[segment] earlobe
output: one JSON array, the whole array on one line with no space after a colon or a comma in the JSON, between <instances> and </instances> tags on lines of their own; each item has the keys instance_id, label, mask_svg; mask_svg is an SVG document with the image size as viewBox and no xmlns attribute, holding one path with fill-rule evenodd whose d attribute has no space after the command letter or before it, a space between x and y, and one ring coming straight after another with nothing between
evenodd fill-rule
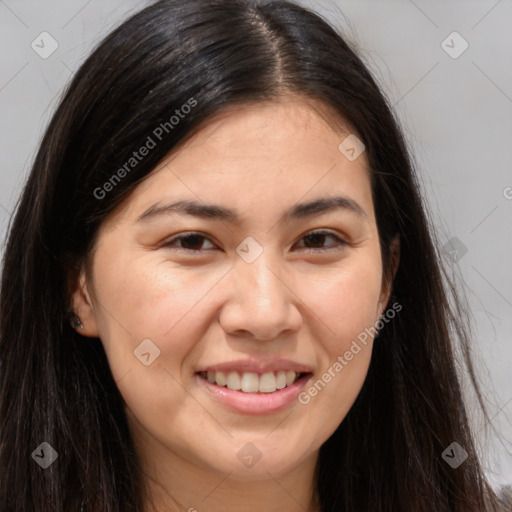
<instances>
[{"instance_id":1,"label":"earlobe","mask_svg":"<svg viewBox=\"0 0 512 512\"><path fill-rule=\"evenodd\" d=\"M72 309L80 323L76 322L74 326L73 326L79 334L88 337L97 337L99 336L95 314L93 301L90 294L86 277L85 270L82 268L76 280L72 285L71 298Z\"/></svg>"},{"instance_id":2,"label":"earlobe","mask_svg":"<svg viewBox=\"0 0 512 512\"><path fill-rule=\"evenodd\" d=\"M392 277L393 281L399 266L400 258L400 236L397 234L392 240L390 246L390 250L392 265L392 269L393 273Z\"/></svg>"},{"instance_id":3,"label":"earlobe","mask_svg":"<svg viewBox=\"0 0 512 512\"><path fill-rule=\"evenodd\" d=\"M390 263L391 271L389 275L386 271L383 276L382 286L380 299L378 303L378 310L379 316L383 314L390 297L395 277L399 266L400 258L400 238L398 234L390 241Z\"/></svg>"}]
</instances>

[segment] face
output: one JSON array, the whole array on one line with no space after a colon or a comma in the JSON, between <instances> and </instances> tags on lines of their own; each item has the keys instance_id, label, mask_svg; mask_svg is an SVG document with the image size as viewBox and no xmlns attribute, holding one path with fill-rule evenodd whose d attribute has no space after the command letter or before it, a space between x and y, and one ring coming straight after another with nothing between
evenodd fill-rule
<instances>
[{"instance_id":1,"label":"face","mask_svg":"<svg viewBox=\"0 0 512 512\"><path fill-rule=\"evenodd\" d=\"M340 425L356 398L367 375L373 340L360 334L379 320L389 297L383 282L380 249L365 152L351 160L338 147L351 131L333 128L312 104L296 99L235 109L214 118L152 172L101 226L91 261L91 275L82 274L72 300L83 324L82 335L100 337L125 406L129 423L139 449L161 460L187 461L190 466L227 474L238 480L261 479L270 473L276 478L316 459L319 448ZM182 207L159 209L167 204L180 202Z\"/></svg>"}]
</instances>

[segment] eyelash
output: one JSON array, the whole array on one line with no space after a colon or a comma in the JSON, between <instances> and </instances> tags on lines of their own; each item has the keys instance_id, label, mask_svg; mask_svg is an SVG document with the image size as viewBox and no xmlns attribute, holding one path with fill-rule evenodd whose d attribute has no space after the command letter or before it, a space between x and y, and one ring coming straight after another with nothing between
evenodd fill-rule
<instances>
[{"instance_id":1,"label":"eyelash","mask_svg":"<svg viewBox=\"0 0 512 512\"><path fill-rule=\"evenodd\" d=\"M333 237L336 241L336 246L332 247L314 248L310 248L305 252L323 252L343 249L348 243L335 234L329 231L321 230L317 230L309 232L302 236L300 240L313 235L327 235ZM181 248L171 245L177 241L178 241L193 237L198 237L209 240L212 243L206 236L199 232L191 232L179 235L178 235L167 241L162 246L175 251L185 251L189 253L197 254L205 251L202 250Z\"/></svg>"}]
</instances>

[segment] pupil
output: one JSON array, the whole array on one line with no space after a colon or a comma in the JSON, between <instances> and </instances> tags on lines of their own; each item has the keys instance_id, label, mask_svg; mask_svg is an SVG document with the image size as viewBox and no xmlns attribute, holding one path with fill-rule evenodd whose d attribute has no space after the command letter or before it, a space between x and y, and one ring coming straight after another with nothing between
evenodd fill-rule
<instances>
[{"instance_id":1,"label":"pupil","mask_svg":"<svg viewBox=\"0 0 512 512\"><path fill-rule=\"evenodd\" d=\"M324 234L319 233L315 234L308 235L304 238L307 239L312 240L312 244L315 245L320 244L322 240L321 239L327 235ZM306 242L306 246L310 246L307 244ZM316 239L316 243L315 241Z\"/></svg>"},{"instance_id":2,"label":"pupil","mask_svg":"<svg viewBox=\"0 0 512 512\"><path fill-rule=\"evenodd\" d=\"M182 239L182 244L188 247L185 248L194 248L193 246L201 245L200 241L202 237L200 236L202 235L188 235ZM192 238L192 243L187 243L191 240Z\"/></svg>"}]
</instances>

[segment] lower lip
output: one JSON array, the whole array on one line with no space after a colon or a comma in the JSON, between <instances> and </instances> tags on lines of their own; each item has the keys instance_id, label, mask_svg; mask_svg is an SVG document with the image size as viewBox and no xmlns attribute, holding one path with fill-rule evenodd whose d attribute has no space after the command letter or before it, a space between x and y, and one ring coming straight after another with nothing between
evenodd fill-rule
<instances>
[{"instance_id":1,"label":"lower lip","mask_svg":"<svg viewBox=\"0 0 512 512\"><path fill-rule=\"evenodd\" d=\"M196 377L201 385L205 386L206 390L217 400L221 403L234 411L246 414L261 414L277 412L283 409L295 401L302 389L313 375L309 373L300 378L291 385L271 393L248 393L232 390L226 387L222 387L208 381L196 373Z\"/></svg>"}]
</instances>

